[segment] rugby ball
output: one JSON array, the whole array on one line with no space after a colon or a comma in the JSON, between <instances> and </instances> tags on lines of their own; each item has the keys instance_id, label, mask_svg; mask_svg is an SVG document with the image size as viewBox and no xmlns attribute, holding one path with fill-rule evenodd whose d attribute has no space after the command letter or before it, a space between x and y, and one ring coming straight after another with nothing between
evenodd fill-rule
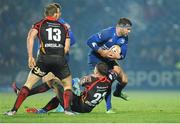
<instances>
[{"instance_id":1,"label":"rugby ball","mask_svg":"<svg viewBox=\"0 0 180 124\"><path fill-rule=\"evenodd\" d=\"M114 45L109 49L116 54L120 54L121 52L121 47L118 45Z\"/></svg>"}]
</instances>

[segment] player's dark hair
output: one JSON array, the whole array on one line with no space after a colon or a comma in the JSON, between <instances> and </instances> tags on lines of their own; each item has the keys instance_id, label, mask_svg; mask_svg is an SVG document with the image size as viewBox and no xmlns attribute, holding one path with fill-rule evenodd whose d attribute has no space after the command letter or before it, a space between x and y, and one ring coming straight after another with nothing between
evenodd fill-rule
<instances>
[{"instance_id":1,"label":"player's dark hair","mask_svg":"<svg viewBox=\"0 0 180 124\"><path fill-rule=\"evenodd\" d=\"M60 4L58 3L53 3L55 6L61 10L62 10L62 8Z\"/></svg>"},{"instance_id":2,"label":"player's dark hair","mask_svg":"<svg viewBox=\"0 0 180 124\"><path fill-rule=\"evenodd\" d=\"M53 4L50 4L46 6L44 11L44 15L47 16L52 16L56 13L58 12L58 7L57 6Z\"/></svg>"},{"instance_id":3,"label":"player's dark hair","mask_svg":"<svg viewBox=\"0 0 180 124\"><path fill-rule=\"evenodd\" d=\"M104 76L108 74L108 65L106 63L102 62L101 62L97 64L96 63L96 68L100 74Z\"/></svg>"},{"instance_id":4,"label":"player's dark hair","mask_svg":"<svg viewBox=\"0 0 180 124\"><path fill-rule=\"evenodd\" d=\"M120 18L118 22L118 25L122 26L126 26L127 25L132 26L132 25L131 21L127 18Z\"/></svg>"}]
</instances>

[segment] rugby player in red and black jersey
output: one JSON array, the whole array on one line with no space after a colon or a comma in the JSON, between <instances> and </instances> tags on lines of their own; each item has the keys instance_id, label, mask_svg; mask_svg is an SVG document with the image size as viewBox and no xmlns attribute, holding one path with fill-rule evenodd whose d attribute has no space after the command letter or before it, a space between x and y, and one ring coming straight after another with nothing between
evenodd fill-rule
<instances>
[{"instance_id":1,"label":"rugby player in red and black jersey","mask_svg":"<svg viewBox=\"0 0 180 124\"><path fill-rule=\"evenodd\" d=\"M67 112L71 112L71 108L70 106L72 99L72 79L69 67L67 62L65 58L65 54L69 51L70 46L70 42L69 35L67 29L64 25L57 21L61 15L60 8L59 8L53 4L49 4L45 9L45 18L43 19L39 22L34 25L30 30L28 34L27 40L28 58L28 65L31 70L28 77L26 82L22 88L21 87L20 93L19 93L13 108L9 111L4 114L9 115L14 115L18 110L24 100L25 100L34 84L49 72L51 72L57 77L65 83L63 84L64 88L63 97L65 113ZM36 62L33 56L33 49L34 41L37 36L38 36L41 45L40 48L38 56Z\"/></svg>"},{"instance_id":2,"label":"rugby player in red and black jersey","mask_svg":"<svg viewBox=\"0 0 180 124\"><path fill-rule=\"evenodd\" d=\"M83 90L82 95L78 96L74 94L73 93L73 98L71 107L74 112L83 113L88 113L92 111L95 106L99 104L110 90L111 88L112 83L117 77L118 76L116 72L107 70L109 69L106 63L100 62L95 66L94 73L90 75L86 76L85 76L79 80L81 81L78 83L84 87L84 92ZM57 107L59 103L63 106L63 92L61 89L63 88L57 88L56 90L58 91L58 95L52 98L48 104L41 109L38 110L38 109L33 108L33 109L32 113L36 113L38 114L45 113ZM29 110L31 110L30 107Z\"/></svg>"}]
</instances>

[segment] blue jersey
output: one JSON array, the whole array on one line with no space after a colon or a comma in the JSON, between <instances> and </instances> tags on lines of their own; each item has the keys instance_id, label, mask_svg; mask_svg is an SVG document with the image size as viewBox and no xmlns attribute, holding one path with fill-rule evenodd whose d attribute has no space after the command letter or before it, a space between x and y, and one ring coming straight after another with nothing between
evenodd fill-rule
<instances>
[{"instance_id":1,"label":"blue jersey","mask_svg":"<svg viewBox=\"0 0 180 124\"><path fill-rule=\"evenodd\" d=\"M114 45L119 45L121 48L121 58L119 59L124 59L126 55L128 42L128 37L126 36L117 36L116 32L116 28L115 27L111 27L106 29L105 29L98 33L93 35L87 40L87 44L91 49L90 53L89 54L88 63L97 63L101 61L106 61L104 62L112 61L112 60L105 58L104 58L97 53L98 49L100 48L105 49L109 49Z\"/></svg>"},{"instance_id":2,"label":"blue jersey","mask_svg":"<svg viewBox=\"0 0 180 124\"><path fill-rule=\"evenodd\" d=\"M68 29L68 31L70 39L70 46L74 45L76 41L75 40L73 33L71 30L70 26ZM66 22L65 22L61 17L58 21L63 24L67 24L70 25Z\"/></svg>"}]
</instances>

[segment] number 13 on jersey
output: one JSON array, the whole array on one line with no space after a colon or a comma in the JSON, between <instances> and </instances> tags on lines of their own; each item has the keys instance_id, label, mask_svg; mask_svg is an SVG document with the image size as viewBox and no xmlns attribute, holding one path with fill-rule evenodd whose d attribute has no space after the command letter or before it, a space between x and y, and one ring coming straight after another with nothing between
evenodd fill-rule
<instances>
[{"instance_id":1,"label":"number 13 on jersey","mask_svg":"<svg viewBox=\"0 0 180 124\"><path fill-rule=\"evenodd\" d=\"M61 39L61 30L57 28L49 28L45 30L48 32L48 40L53 40L59 42Z\"/></svg>"}]
</instances>

